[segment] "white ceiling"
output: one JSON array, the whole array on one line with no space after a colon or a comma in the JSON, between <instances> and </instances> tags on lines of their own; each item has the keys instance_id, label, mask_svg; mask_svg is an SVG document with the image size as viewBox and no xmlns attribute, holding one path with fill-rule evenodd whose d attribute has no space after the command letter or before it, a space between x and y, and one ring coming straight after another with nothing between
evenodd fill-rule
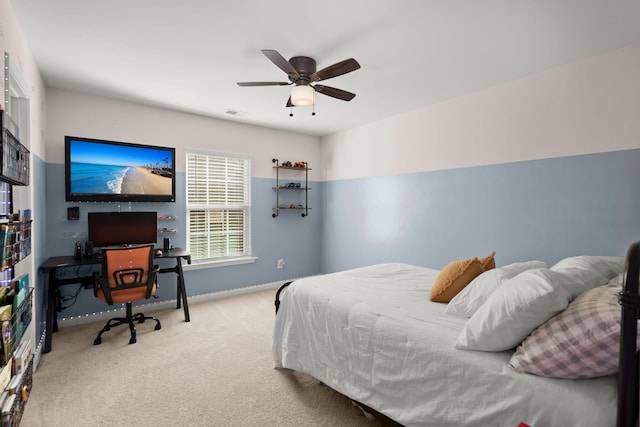
<instances>
[{"instance_id":1,"label":"white ceiling","mask_svg":"<svg viewBox=\"0 0 640 427\"><path fill-rule=\"evenodd\" d=\"M640 0L326 0L322 1L246 0L10 0L47 86L99 95L224 119L321 136L475 91L621 47L640 42ZM261 53L261 49L276 49L287 59L299 55L315 57L319 69L353 56L363 68L321 83L358 94L350 103L321 95L316 96L315 117L309 108L294 108L294 118L285 106L289 93L289 86L239 87L237 81L287 81L287 76ZM240 112L234 116L226 112L230 110Z\"/></svg>"}]
</instances>

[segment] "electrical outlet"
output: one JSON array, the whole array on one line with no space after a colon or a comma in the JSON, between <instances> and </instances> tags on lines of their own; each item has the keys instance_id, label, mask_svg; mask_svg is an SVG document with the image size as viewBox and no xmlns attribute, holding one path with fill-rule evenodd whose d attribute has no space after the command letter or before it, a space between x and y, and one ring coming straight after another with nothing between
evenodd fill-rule
<instances>
[{"instance_id":1,"label":"electrical outlet","mask_svg":"<svg viewBox=\"0 0 640 427\"><path fill-rule=\"evenodd\" d=\"M285 264L285 260L282 258L281 258L277 260L277 268L279 269L283 269Z\"/></svg>"}]
</instances>

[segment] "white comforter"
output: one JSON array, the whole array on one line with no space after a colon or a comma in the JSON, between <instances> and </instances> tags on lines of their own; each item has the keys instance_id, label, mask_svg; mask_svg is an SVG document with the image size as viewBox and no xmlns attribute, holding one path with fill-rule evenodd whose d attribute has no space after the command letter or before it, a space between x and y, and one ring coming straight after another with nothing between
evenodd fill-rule
<instances>
[{"instance_id":1,"label":"white comforter","mask_svg":"<svg viewBox=\"0 0 640 427\"><path fill-rule=\"evenodd\" d=\"M284 293L274 326L273 351L275 367L292 369L307 373L347 396L372 408L407 426L503 426L516 427L521 421L534 427L556 426L614 426L617 390L615 377L586 380L560 380L515 373L507 366L511 352L496 353L456 350L454 344L467 319L443 314L446 305L429 301L430 288L439 271L410 265L393 263L383 264L297 280Z\"/></svg>"}]
</instances>

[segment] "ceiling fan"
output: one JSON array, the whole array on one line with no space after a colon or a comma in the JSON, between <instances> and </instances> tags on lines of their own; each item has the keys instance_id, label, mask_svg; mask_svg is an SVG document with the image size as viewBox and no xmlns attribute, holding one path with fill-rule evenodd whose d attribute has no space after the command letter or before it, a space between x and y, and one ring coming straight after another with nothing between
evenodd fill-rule
<instances>
[{"instance_id":1,"label":"ceiling fan","mask_svg":"<svg viewBox=\"0 0 640 427\"><path fill-rule=\"evenodd\" d=\"M314 105L315 101L314 93L316 92L345 101L349 101L355 97L354 93L315 83L345 74L359 69L360 65L355 59L350 58L316 71L316 61L312 58L304 56L296 56L287 61L277 50L263 49L262 53L277 66L287 74L289 82L237 82L239 86L245 87L254 86L275 86L294 85L291 91L291 95L287 102L286 107Z\"/></svg>"}]
</instances>

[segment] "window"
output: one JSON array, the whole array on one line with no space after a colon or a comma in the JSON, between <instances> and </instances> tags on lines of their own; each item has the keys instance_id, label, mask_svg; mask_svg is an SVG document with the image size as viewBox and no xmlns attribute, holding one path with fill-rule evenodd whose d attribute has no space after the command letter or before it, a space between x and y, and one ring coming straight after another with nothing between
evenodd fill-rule
<instances>
[{"instance_id":1,"label":"window","mask_svg":"<svg viewBox=\"0 0 640 427\"><path fill-rule=\"evenodd\" d=\"M186 175L187 197L186 203L187 215L187 246L194 261L223 261L251 256L250 233L250 188L251 162L249 158L220 154L209 154L186 152Z\"/></svg>"}]
</instances>

